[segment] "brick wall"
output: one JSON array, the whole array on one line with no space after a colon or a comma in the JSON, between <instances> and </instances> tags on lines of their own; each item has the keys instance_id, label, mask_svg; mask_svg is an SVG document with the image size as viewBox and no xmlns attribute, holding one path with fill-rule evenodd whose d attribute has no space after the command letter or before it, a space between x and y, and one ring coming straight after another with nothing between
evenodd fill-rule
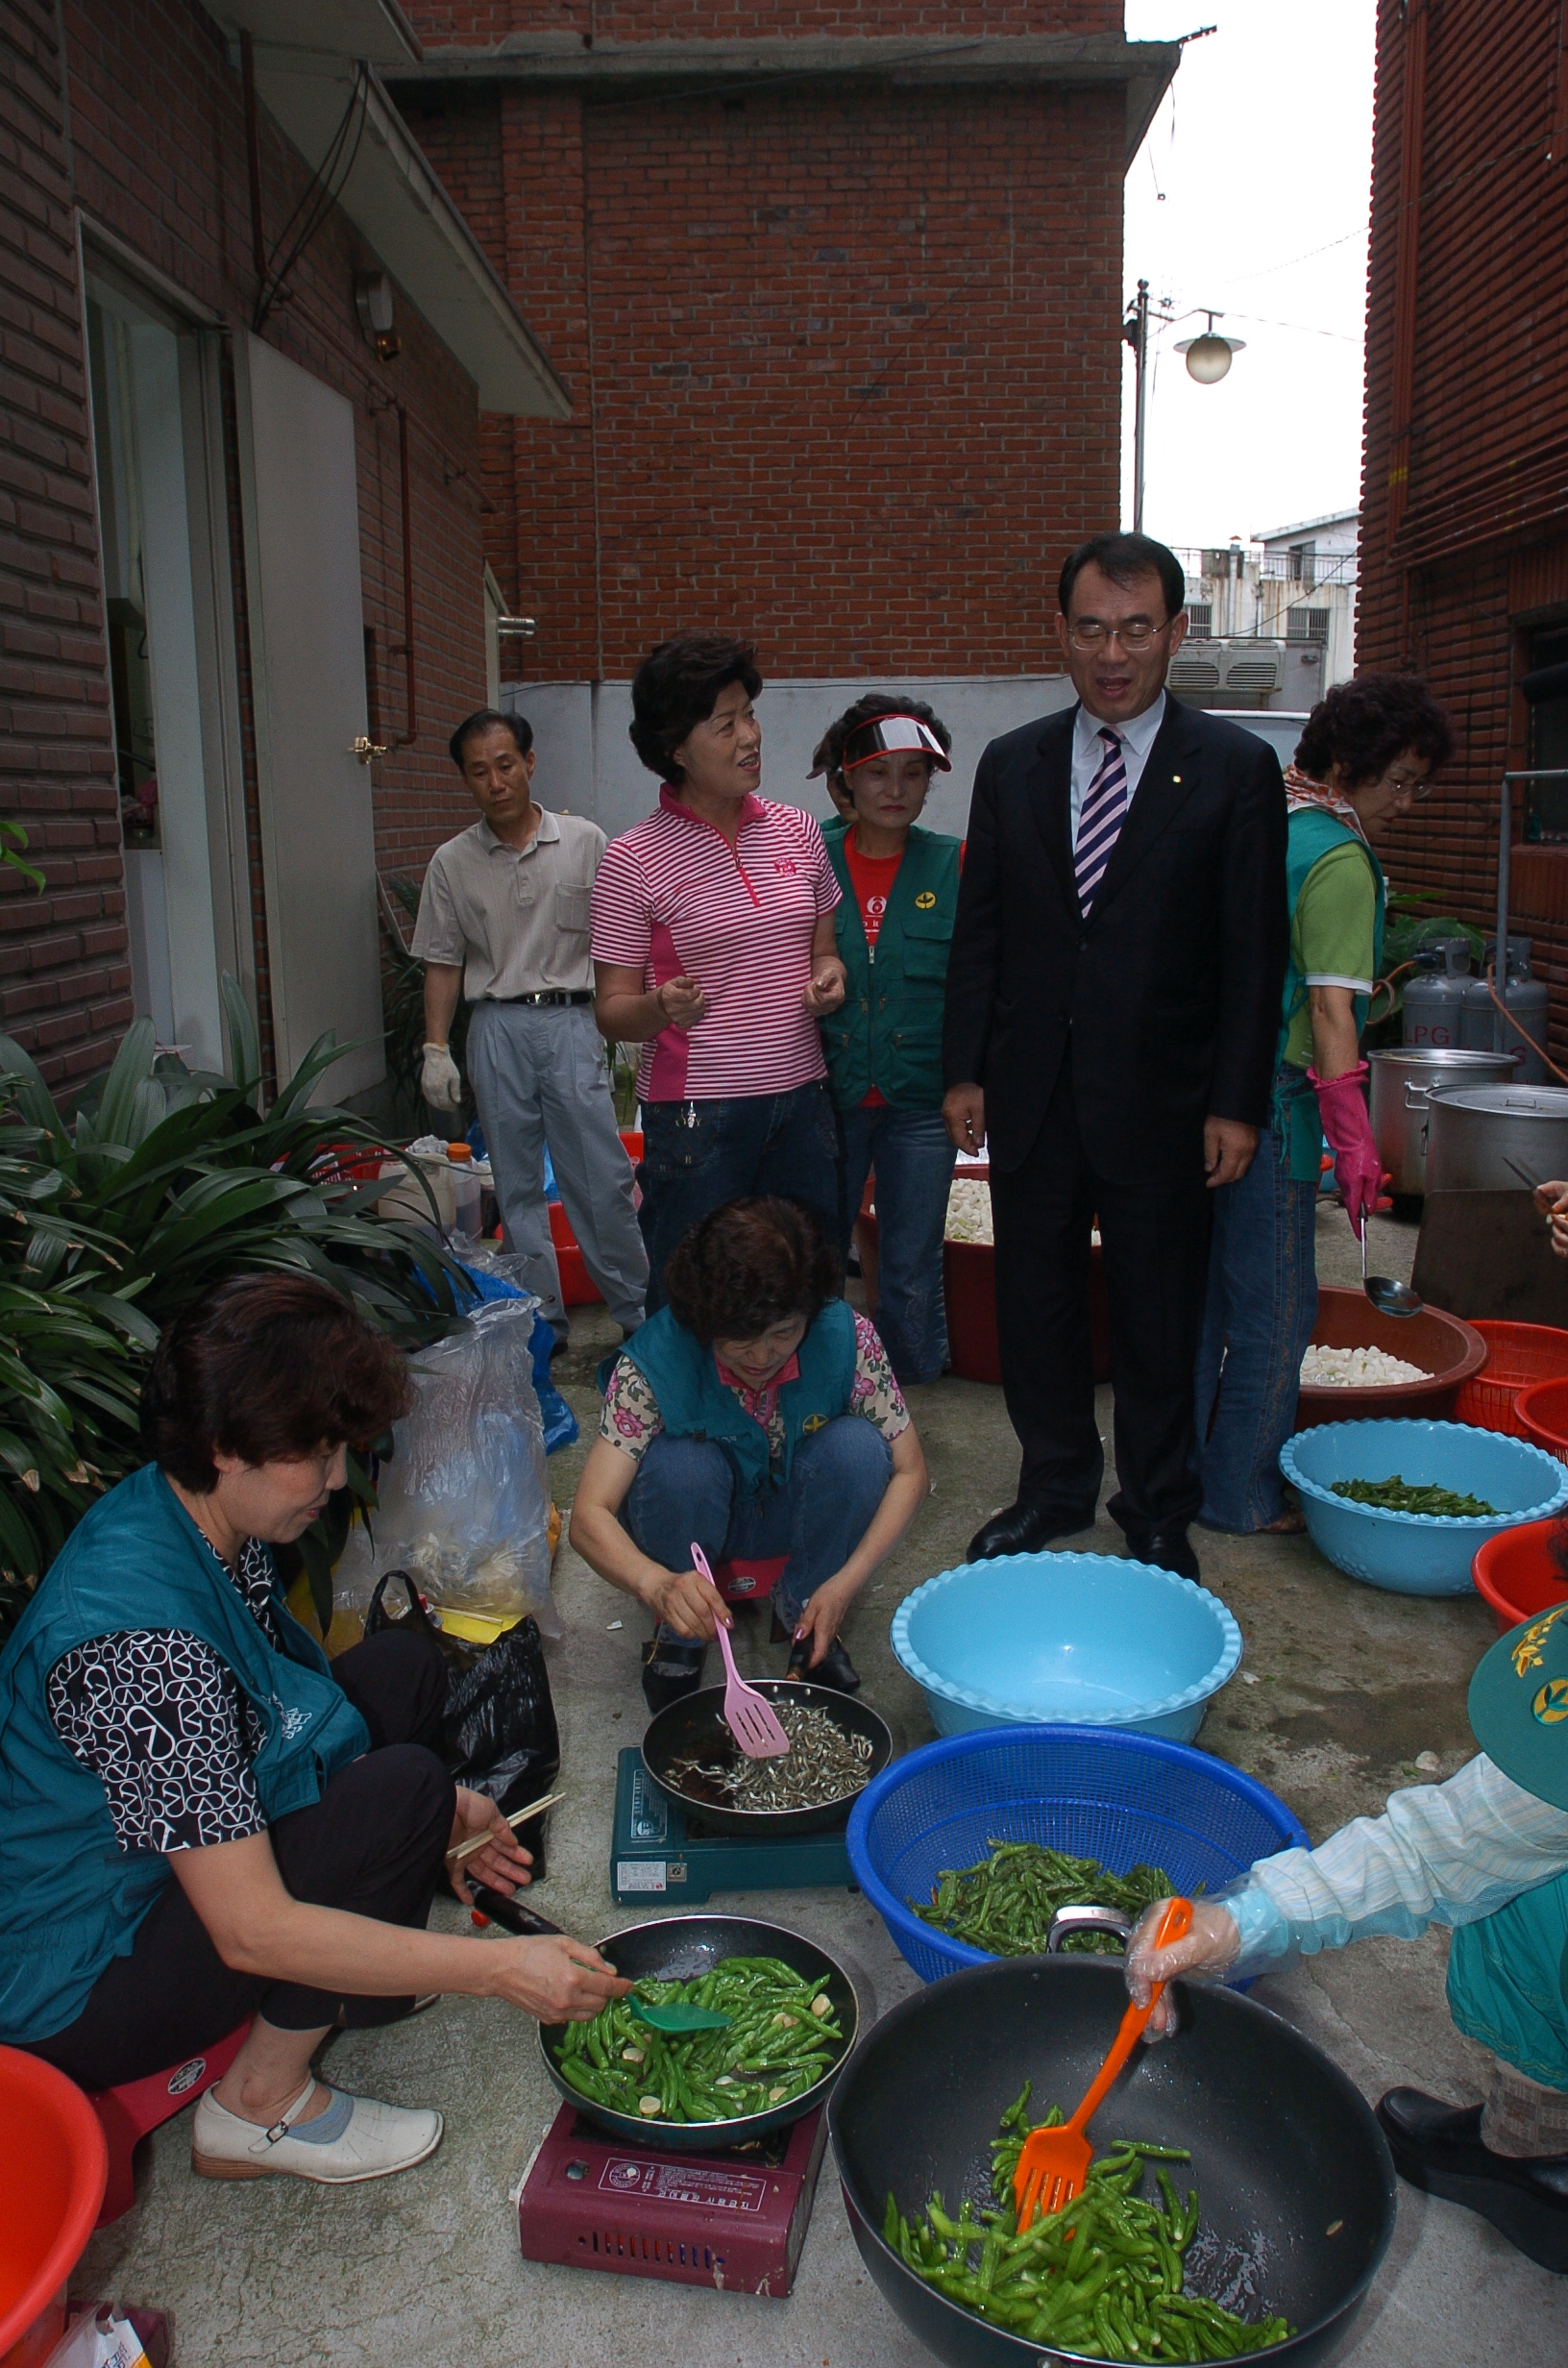
<instances>
[{"instance_id":1,"label":"brick wall","mask_svg":"<svg viewBox=\"0 0 1568 2368\"><path fill-rule=\"evenodd\" d=\"M506 86L400 85L399 103L575 392L574 424L486 423L487 552L511 603L540 618L526 672L543 681L625 677L654 641L681 627L720 623L750 631L775 677L1015 674L1050 664L1054 573L1071 543L1118 518L1123 98L1114 89L919 88L817 84L662 100ZM742 12L734 23L600 3L596 37L683 32L1120 30L1115 9L917 8ZM569 14L422 7L422 38L481 40Z\"/></svg>"},{"instance_id":2,"label":"brick wall","mask_svg":"<svg viewBox=\"0 0 1568 2368\"><path fill-rule=\"evenodd\" d=\"M1428 891L1474 922L1489 925L1494 912L1500 774L1528 760L1528 715L1516 689L1531 627L1568 614L1568 335L1552 262L1568 242L1568 88L1558 7L1544 0L1509 8L1506 41L1487 0L1443 0L1402 10L1397 0L1380 0L1370 264L1359 664L1418 666L1458 724L1460 752L1433 798L1385 835L1395 884ZM1556 1055L1568 1053L1568 850L1516 854L1513 926L1533 936L1538 969L1552 981Z\"/></svg>"},{"instance_id":3,"label":"brick wall","mask_svg":"<svg viewBox=\"0 0 1568 2368\"><path fill-rule=\"evenodd\" d=\"M0 0L0 810L21 819L43 854L48 895L35 900L14 877L0 877L0 1015L61 1088L102 1068L131 1012L75 241L72 202L243 336L255 303L241 84L217 26L193 0L65 0L64 75L48 0ZM405 729L401 666L386 651L403 637L403 555L395 398L409 412L420 736L377 766L374 793L379 861L414 873L473 810L443 747L453 721L484 699L481 519L484 498L475 387L404 297L397 302L403 355L382 365L362 336L354 308L354 272L380 262L348 218L335 210L291 278L291 298L268 318L267 340L351 400L355 413L365 623L377 631L382 738ZM262 112L263 212L275 240L306 183L303 162ZM255 820L237 507L232 504L247 801ZM258 848L252 843L259 985L267 980Z\"/></svg>"}]
</instances>

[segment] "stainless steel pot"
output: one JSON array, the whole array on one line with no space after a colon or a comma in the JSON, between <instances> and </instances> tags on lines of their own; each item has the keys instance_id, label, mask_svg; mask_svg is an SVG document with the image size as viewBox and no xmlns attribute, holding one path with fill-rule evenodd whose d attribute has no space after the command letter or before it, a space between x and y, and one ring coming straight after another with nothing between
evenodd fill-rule
<instances>
[{"instance_id":1,"label":"stainless steel pot","mask_svg":"<svg viewBox=\"0 0 1568 2368\"><path fill-rule=\"evenodd\" d=\"M1507 1163L1511 1159L1525 1174L1538 1180L1568 1176L1568 1088L1514 1086L1433 1090L1428 1099L1427 1190L1523 1190L1522 1178Z\"/></svg>"},{"instance_id":2,"label":"stainless steel pot","mask_svg":"<svg viewBox=\"0 0 1568 2368\"><path fill-rule=\"evenodd\" d=\"M1503 1084L1509 1081L1520 1061L1520 1053L1405 1046L1369 1052L1371 1122L1378 1151L1396 1195L1422 1196L1427 1189L1426 1114L1429 1092L1441 1089Z\"/></svg>"}]
</instances>

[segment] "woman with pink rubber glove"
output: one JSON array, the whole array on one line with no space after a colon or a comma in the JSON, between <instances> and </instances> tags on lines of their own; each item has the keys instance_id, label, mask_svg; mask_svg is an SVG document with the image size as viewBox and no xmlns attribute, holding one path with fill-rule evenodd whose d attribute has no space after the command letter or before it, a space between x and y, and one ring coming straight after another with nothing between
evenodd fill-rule
<instances>
[{"instance_id":1,"label":"woman with pink rubber glove","mask_svg":"<svg viewBox=\"0 0 1568 2368\"><path fill-rule=\"evenodd\" d=\"M1413 675L1365 675L1332 689L1308 719L1286 785L1288 809L1287 892L1291 913L1290 961L1285 984L1271 1126L1244 1179L1217 1191L1207 1305L1196 1372L1197 1419L1204 1494L1199 1519L1208 1526L1239 1533L1300 1531L1303 1517L1285 1495L1277 1457L1295 1421L1299 1369L1316 1319L1315 1223L1322 1140L1327 1137L1348 1216L1358 1238L1377 1200L1383 1173L1368 1117L1360 1039L1381 956L1385 884L1367 833L1428 794L1431 775L1452 749L1448 723Z\"/></svg>"}]
</instances>

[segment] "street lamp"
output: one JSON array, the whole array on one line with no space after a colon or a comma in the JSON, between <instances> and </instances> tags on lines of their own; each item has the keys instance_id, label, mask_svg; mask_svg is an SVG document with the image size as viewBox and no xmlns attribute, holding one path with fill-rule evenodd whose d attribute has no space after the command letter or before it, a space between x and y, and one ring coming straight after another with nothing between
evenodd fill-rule
<instances>
[{"instance_id":1,"label":"street lamp","mask_svg":"<svg viewBox=\"0 0 1568 2368\"><path fill-rule=\"evenodd\" d=\"M1123 325L1123 340L1133 349L1135 364L1134 532L1142 531L1146 450L1146 408L1150 317L1148 281L1139 279L1135 297ZM1228 373L1233 354L1243 349L1245 341L1214 332L1213 321L1225 316L1201 306L1181 316L1160 315L1160 326L1170 326L1195 312L1204 312L1209 324L1207 332L1192 339L1180 341L1174 349L1186 357L1188 373L1200 384L1214 384Z\"/></svg>"},{"instance_id":2,"label":"street lamp","mask_svg":"<svg viewBox=\"0 0 1568 2368\"><path fill-rule=\"evenodd\" d=\"M1234 353L1243 349L1245 341L1216 333L1213 328L1214 319L1225 317L1204 308L1196 308L1205 311L1209 326L1207 332L1194 338L1178 342L1174 350L1186 357L1188 375L1201 384L1215 384L1228 374Z\"/></svg>"}]
</instances>

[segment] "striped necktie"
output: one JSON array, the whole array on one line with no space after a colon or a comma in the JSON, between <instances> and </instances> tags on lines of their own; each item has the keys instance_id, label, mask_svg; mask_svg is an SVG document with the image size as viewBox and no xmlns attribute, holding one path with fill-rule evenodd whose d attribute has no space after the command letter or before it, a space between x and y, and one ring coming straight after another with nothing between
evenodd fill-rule
<instances>
[{"instance_id":1,"label":"striped necktie","mask_svg":"<svg viewBox=\"0 0 1568 2368\"><path fill-rule=\"evenodd\" d=\"M1075 851L1075 877L1081 915L1087 921L1125 818L1127 806L1127 783L1120 738L1114 730L1101 727L1099 735L1106 745L1104 757L1088 790L1081 813Z\"/></svg>"}]
</instances>

